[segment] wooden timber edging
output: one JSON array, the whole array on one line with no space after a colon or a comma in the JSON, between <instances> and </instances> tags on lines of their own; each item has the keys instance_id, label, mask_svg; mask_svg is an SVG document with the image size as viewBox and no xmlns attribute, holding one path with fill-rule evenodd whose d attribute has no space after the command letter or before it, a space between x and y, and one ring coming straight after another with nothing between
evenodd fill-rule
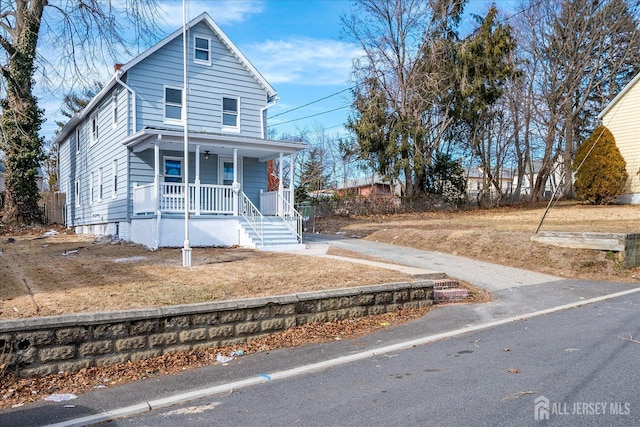
<instances>
[{"instance_id":1,"label":"wooden timber edging","mask_svg":"<svg viewBox=\"0 0 640 427\"><path fill-rule=\"evenodd\" d=\"M587 232L567 232L545 231L531 236L531 240L537 242L560 247L597 250L617 252L619 260L626 268L631 268L640 266L640 233L609 233Z\"/></svg>"},{"instance_id":2,"label":"wooden timber edging","mask_svg":"<svg viewBox=\"0 0 640 427\"><path fill-rule=\"evenodd\" d=\"M403 309L423 308L432 305L434 280L417 280L413 282L405 282L337 289L268 297L130 310L5 320L0 322L0 365L22 377L40 376L63 372L73 372L85 368L135 361L183 351L238 345L252 339L278 333L296 326L314 322L325 322L385 313Z\"/></svg>"}]
</instances>

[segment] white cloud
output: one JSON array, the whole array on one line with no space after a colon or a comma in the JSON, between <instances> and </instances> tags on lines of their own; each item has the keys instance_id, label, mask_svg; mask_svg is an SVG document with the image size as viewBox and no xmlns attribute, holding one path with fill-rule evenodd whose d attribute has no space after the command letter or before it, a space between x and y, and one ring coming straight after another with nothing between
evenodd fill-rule
<instances>
[{"instance_id":1,"label":"white cloud","mask_svg":"<svg viewBox=\"0 0 640 427\"><path fill-rule=\"evenodd\" d=\"M349 80L353 58L361 56L361 51L353 44L333 40L296 37L286 40L269 40L263 43L250 45L244 48L245 53L256 67L271 84L288 83L317 86L326 85L343 85Z\"/></svg>"},{"instance_id":2,"label":"white cloud","mask_svg":"<svg viewBox=\"0 0 640 427\"><path fill-rule=\"evenodd\" d=\"M208 12L215 22L221 25L230 25L243 22L249 15L258 14L264 11L264 5L262 1L250 0L220 0L216 1L206 0L189 0L186 2L187 12L187 19L192 19L204 12ZM158 2L158 7L162 11L163 25L161 25L171 32L182 25L182 1L168 0Z\"/></svg>"}]
</instances>

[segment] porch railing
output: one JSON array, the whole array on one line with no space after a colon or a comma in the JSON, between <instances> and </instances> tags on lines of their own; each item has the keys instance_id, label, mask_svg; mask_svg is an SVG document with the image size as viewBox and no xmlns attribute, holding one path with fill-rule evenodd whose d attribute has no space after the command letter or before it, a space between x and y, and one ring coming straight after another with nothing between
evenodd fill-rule
<instances>
[{"instance_id":1,"label":"porch railing","mask_svg":"<svg viewBox=\"0 0 640 427\"><path fill-rule=\"evenodd\" d=\"M133 195L134 209L134 214L148 213L158 211L180 213L184 212L184 183L160 183L160 192L157 192L154 183L134 187ZM237 199L232 186L205 184L193 184L189 183L189 212L197 214L236 214Z\"/></svg>"},{"instance_id":2,"label":"porch railing","mask_svg":"<svg viewBox=\"0 0 640 427\"><path fill-rule=\"evenodd\" d=\"M282 208L278 214L279 217L283 220L285 224L292 232L296 234L298 243L302 243L303 218L288 201L284 198L277 194L278 202L281 203Z\"/></svg>"},{"instance_id":3,"label":"porch railing","mask_svg":"<svg viewBox=\"0 0 640 427\"><path fill-rule=\"evenodd\" d=\"M240 209L240 213L247 222L252 230L256 233L260 242L260 246L264 246L264 219L263 215L260 211L242 191L242 204Z\"/></svg>"},{"instance_id":4,"label":"porch railing","mask_svg":"<svg viewBox=\"0 0 640 427\"><path fill-rule=\"evenodd\" d=\"M268 192L260 192L260 206L261 212L265 215L278 215L279 211L278 198L278 191L272 191ZM283 191L285 200L290 200L290 189L284 189ZM279 207L282 209L282 206Z\"/></svg>"},{"instance_id":5,"label":"porch railing","mask_svg":"<svg viewBox=\"0 0 640 427\"><path fill-rule=\"evenodd\" d=\"M157 210L156 203L155 187L154 183L149 183L151 184L147 184L134 187L133 197L134 214L147 213L153 213Z\"/></svg>"}]
</instances>

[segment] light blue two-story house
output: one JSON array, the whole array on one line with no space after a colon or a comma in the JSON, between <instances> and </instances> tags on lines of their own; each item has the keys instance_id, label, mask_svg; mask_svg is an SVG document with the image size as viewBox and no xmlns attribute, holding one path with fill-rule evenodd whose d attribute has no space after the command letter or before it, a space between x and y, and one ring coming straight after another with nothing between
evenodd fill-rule
<instances>
[{"instance_id":1,"label":"light blue two-story house","mask_svg":"<svg viewBox=\"0 0 640 427\"><path fill-rule=\"evenodd\" d=\"M301 218L294 208L293 178L283 178L282 164L288 161L293 165L293 154L306 148L305 144L265 139L267 110L275 104L278 94L207 14L203 13L187 25L187 143L184 134L184 91L183 30L179 29L159 43L125 64L117 64L112 77L86 107L69 121L53 141L59 148L58 176L61 191L66 193L66 225L79 233L116 236L154 248L183 246L185 232L185 197L189 202L188 226L191 246L239 246L269 249L301 247ZM278 188L267 191L267 161L279 159ZM189 147L185 163L185 145Z\"/></svg>"}]
</instances>

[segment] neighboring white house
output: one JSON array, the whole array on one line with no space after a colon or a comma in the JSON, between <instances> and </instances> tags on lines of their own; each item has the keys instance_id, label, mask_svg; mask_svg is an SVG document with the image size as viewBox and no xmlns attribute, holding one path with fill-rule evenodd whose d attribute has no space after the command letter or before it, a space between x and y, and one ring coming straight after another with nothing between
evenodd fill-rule
<instances>
[{"instance_id":1,"label":"neighboring white house","mask_svg":"<svg viewBox=\"0 0 640 427\"><path fill-rule=\"evenodd\" d=\"M612 101L598 116L604 126L610 130L614 137L617 146L626 163L626 169L629 177L627 193L618 198L615 202L624 203L640 204L640 178L638 174L640 167L640 121L638 115L640 107L640 74L638 74Z\"/></svg>"},{"instance_id":2,"label":"neighboring white house","mask_svg":"<svg viewBox=\"0 0 640 427\"><path fill-rule=\"evenodd\" d=\"M66 194L66 224L80 233L113 235L151 247L181 247L184 241L185 187L188 188L190 241L192 246L226 246L237 245L262 248L299 247L301 240L301 218L294 209L292 182L284 183L280 167L278 191L267 191L267 161L277 158L292 162L294 153L306 148L306 144L265 139L267 110L275 105L277 93L207 14L203 13L188 24L187 41L188 94L188 177L184 157L183 37L182 27L162 41L125 64L117 64L113 75L97 96L60 131L53 142L59 145L58 171L60 190Z\"/></svg>"},{"instance_id":3,"label":"neighboring white house","mask_svg":"<svg viewBox=\"0 0 640 427\"><path fill-rule=\"evenodd\" d=\"M466 179L466 186L467 196L469 200L473 201L477 199L478 195L485 185L485 180L489 180L484 176L482 168L479 166L472 168L466 168L464 172ZM500 175L497 179L500 187L500 193L503 195L509 195L511 192L512 179L510 171L502 170L504 171L500 171ZM498 192L494 186L494 185L487 182L487 186L490 193L490 198L495 198L498 196Z\"/></svg>"},{"instance_id":4,"label":"neighboring white house","mask_svg":"<svg viewBox=\"0 0 640 427\"><path fill-rule=\"evenodd\" d=\"M563 184L564 176L564 166L561 156L555 162L544 186L543 194L541 196L545 198L551 198L554 194L559 185ZM530 195L537 179L542 165L542 160L535 160L525 167L525 173L523 176L520 194L525 195ZM515 189L518 183L518 177L515 173L513 177L512 189Z\"/></svg>"}]
</instances>

